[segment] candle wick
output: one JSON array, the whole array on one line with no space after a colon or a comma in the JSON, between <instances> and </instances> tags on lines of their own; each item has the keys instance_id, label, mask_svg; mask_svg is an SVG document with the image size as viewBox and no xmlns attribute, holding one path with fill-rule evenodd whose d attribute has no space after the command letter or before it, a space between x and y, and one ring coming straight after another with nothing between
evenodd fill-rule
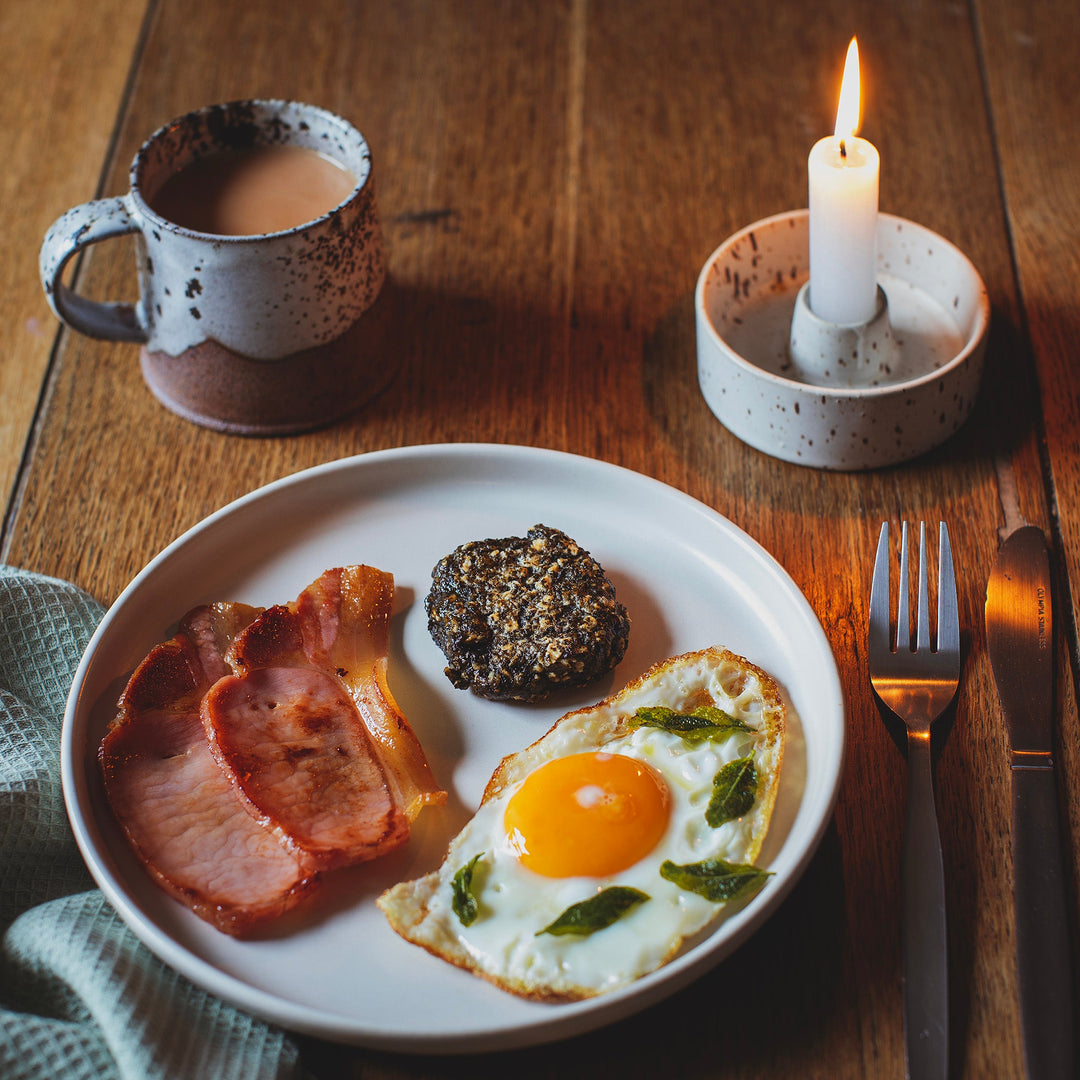
<instances>
[{"instance_id":1,"label":"candle wick","mask_svg":"<svg viewBox=\"0 0 1080 1080\"><path fill-rule=\"evenodd\" d=\"M846 159L847 155L846 141L842 138L841 138L839 146L840 155L842 159Z\"/></svg>"}]
</instances>

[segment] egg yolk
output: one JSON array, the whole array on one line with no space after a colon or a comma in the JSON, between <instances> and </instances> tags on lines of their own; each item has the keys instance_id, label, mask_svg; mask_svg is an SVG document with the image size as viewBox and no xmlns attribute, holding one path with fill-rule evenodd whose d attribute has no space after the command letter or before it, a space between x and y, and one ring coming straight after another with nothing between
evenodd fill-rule
<instances>
[{"instance_id":1,"label":"egg yolk","mask_svg":"<svg viewBox=\"0 0 1080 1080\"><path fill-rule=\"evenodd\" d=\"M553 759L531 773L509 801L503 817L508 840L523 866L552 879L576 876L605 877L619 872L639 861L655 847L666 829L669 815L668 787L658 773L647 764L619 754L588 752Z\"/></svg>"}]
</instances>

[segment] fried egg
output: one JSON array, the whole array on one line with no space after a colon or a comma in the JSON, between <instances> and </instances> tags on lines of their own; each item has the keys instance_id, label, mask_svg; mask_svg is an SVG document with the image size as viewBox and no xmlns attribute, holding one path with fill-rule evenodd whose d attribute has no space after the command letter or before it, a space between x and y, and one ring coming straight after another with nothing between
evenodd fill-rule
<instances>
[{"instance_id":1,"label":"fried egg","mask_svg":"<svg viewBox=\"0 0 1080 1080\"><path fill-rule=\"evenodd\" d=\"M377 901L395 931L404 938L510 992L539 1000L575 1000L627 985L675 957L684 941L714 922L726 908L747 902L767 882L768 872L754 867L774 807L783 752L785 710L777 685L767 673L726 649L716 647L664 660L616 694L594 706L567 714L531 746L502 760L488 784L477 812L450 844L442 865L426 876L391 887Z\"/></svg>"}]
</instances>

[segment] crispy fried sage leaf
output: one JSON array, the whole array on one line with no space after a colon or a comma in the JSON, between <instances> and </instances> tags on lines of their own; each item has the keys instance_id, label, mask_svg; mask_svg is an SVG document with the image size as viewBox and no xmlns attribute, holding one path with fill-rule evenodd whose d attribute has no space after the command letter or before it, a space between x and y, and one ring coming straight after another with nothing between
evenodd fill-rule
<instances>
[{"instance_id":1,"label":"crispy fried sage leaf","mask_svg":"<svg viewBox=\"0 0 1080 1080\"><path fill-rule=\"evenodd\" d=\"M462 925L468 926L476 919L479 907L478 901L472 890L473 872L484 852L480 852L456 872L452 880L453 897L452 902L452 908Z\"/></svg>"},{"instance_id":2,"label":"crispy fried sage leaf","mask_svg":"<svg viewBox=\"0 0 1080 1080\"><path fill-rule=\"evenodd\" d=\"M585 936L609 926L634 906L650 899L646 893L630 887L612 885L586 900L570 906L555 920L536 935L547 933L555 935L571 934Z\"/></svg>"},{"instance_id":3,"label":"crispy fried sage leaf","mask_svg":"<svg viewBox=\"0 0 1080 1080\"><path fill-rule=\"evenodd\" d=\"M714 828L742 816L750 810L754 804L757 792L757 774L752 757L746 756L732 761L723 766L714 777L712 794L705 815L707 823Z\"/></svg>"},{"instance_id":4,"label":"crispy fried sage leaf","mask_svg":"<svg viewBox=\"0 0 1080 1080\"><path fill-rule=\"evenodd\" d=\"M678 865L667 859L661 864L660 871L662 877L682 888L700 894L710 901L721 903L758 892L771 873L749 864L733 864L719 858L711 858L698 863Z\"/></svg>"},{"instance_id":5,"label":"crispy fried sage leaf","mask_svg":"<svg viewBox=\"0 0 1080 1080\"><path fill-rule=\"evenodd\" d=\"M701 705L686 713L681 713L664 706L648 706L639 708L629 722L630 729L642 726L655 727L678 735L689 742L698 742L713 738L722 738L736 731L751 731L755 730L717 706Z\"/></svg>"}]
</instances>

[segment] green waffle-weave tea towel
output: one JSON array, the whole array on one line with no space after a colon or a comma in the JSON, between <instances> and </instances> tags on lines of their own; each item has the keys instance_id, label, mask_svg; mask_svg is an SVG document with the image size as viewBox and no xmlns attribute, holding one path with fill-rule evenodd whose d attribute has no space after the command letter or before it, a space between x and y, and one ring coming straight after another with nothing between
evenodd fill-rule
<instances>
[{"instance_id":1,"label":"green waffle-weave tea towel","mask_svg":"<svg viewBox=\"0 0 1080 1080\"><path fill-rule=\"evenodd\" d=\"M94 885L72 838L63 804L59 758L61 724L66 696L82 652L104 611L92 598L68 583L0 565L0 987L0 1076L7 1080L265 1080L305 1076L295 1043L284 1033L217 1000L162 964L129 932Z\"/></svg>"}]
</instances>

